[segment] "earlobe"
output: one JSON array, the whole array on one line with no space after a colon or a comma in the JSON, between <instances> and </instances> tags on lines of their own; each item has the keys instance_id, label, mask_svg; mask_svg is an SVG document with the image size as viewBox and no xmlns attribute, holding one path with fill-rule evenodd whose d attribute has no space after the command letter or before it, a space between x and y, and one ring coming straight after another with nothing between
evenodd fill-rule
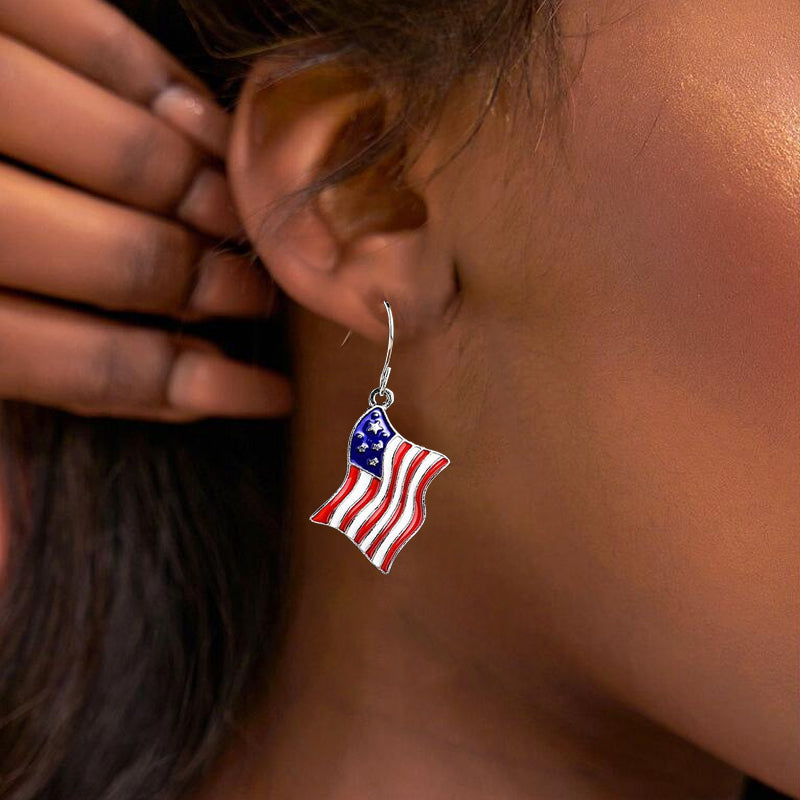
<instances>
[{"instance_id":1,"label":"earlobe","mask_svg":"<svg viewBox=\"0 0 800 800\"><path fill-rule=\"evenodd\" d=\"M325 181L356 163L385 126L383 99L365 79L335 65L323 64L282 75L273 63L259 62L245 81L235 113L227 164L233 194L250 240L278 284L294 300L314 312L378 342L386 336L382 299L389 299L403 323L406 338L437 326L452 303L457 286L449 253L433 245L425 197L403 181L403 147L397 148L342 180ZM320 191L306 192L309 185Z\"/></svg>"}]
</instances>

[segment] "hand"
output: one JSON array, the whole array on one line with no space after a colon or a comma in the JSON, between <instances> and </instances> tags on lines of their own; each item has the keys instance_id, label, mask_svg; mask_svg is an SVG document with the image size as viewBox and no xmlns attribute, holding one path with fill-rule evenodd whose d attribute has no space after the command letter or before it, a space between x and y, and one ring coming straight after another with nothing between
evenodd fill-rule
<instances>
[{"instance_id":1,"label":"hand","mask_svg":"<svg viewBox=\"0 0 800 800\"><path fill-rule=\"evenodd\" d=\"M139 328L66 305L64 300L113 311L133 311L192 320L210 316L247 316L267 314L275 293L265 272L219 244L219 237L238 239L242 234L218 160L225 156L229 117L213 100L207 88L118 10L97 0L0 0L0 396L61 407L76 413L186 420L208 415L283 415L290 409L289 387L285 377L231 360L206 341L149 327Z\"/></svg>"}]
</instances>

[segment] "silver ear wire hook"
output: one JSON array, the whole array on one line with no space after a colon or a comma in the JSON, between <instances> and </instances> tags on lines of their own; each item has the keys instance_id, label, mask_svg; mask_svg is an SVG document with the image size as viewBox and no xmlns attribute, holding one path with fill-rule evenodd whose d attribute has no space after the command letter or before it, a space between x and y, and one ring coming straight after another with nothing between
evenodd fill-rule
<instances>
[{"instance_id":1,"label":"silver ear wire hook","mask_svg":"<svg viewBox=\"0 0 800 800\"><path fill-rule=\"evenodd\" d=\"M379 386L370 393L369 400L370 406L374 405L378 405L385 409L389 407L393 401L393 393L387 386L391 370L390 363L392 353L394 338L394 326L392 310L388 301L384 299L383 303L386 309L388 317L388 325L389 331L386 357L380 377ZM386 397L385 403L376 403L376 397L380 395Z\"/></svg>"},{"instance_id":2,"label":"silver ear wire hook","mask_svg":"<svg viewBox=\"0 0 800 800\"><path fill-rule=\"evenodd\" d=\"M389 329L387 351L385 362L381 373L380 382L380 393L384 395L391 370L390 363L394 339L394 327L392 310L388 301L383 300L388 316L388 325Z\"/></svg>"}]
</instances>

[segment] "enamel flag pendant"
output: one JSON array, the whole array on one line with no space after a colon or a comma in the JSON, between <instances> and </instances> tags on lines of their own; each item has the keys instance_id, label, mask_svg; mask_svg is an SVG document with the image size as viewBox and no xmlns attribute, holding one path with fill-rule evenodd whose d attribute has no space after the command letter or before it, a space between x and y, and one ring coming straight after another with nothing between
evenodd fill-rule
<instances>
[{"instance_id":1,"label":"enamel flag pendant","mask_svg":"<svg viewBox=\"0 0 800 800\"><path fill-rule=\"evenodd\" d=\"M394 337L393 317L389 303L384 300L389 319L389 341L386 359L378 387L370 393L368 410L359 418L351 432L347 452L347 471L339 489L310 516L311 521L330 526L345 534L380 571L387 575L401 548L418 532L425 519L425 493L431 482L451 461L441 453L415 444L404 438L392 425L386 412L394 398L392 391L386 388L391 369L389 365ZM387 398L381 403L377 403L378 396Z\"/></svg>"}]
</instances>

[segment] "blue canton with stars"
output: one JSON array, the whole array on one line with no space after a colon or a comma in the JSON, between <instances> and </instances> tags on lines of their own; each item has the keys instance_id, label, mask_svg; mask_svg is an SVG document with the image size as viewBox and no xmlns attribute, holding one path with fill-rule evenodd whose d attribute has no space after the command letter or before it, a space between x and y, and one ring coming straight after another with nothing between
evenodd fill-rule
<instances>
[{"instance_id":1,"label":"blue canton with stars","mask_svg":"<svg viewBox=\"0 0 800 800\"><path fill-rule=\"evenodd\" d=\"M356 424L351 436L349 457L351 462L381 480L383 472L383 456L387 445L396 432L390 424L386 415L382 409L373 407L364 414Z\"/></svg>"}]
</instances>

